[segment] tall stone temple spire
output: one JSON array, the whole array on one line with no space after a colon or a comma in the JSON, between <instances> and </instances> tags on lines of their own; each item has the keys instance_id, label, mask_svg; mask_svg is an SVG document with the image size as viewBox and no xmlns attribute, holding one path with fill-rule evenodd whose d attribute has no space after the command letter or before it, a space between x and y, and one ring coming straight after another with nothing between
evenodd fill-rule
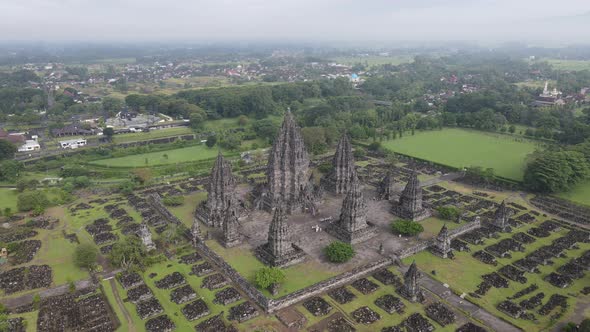
<instances>
[{"instance_id":1,"label":"tall stone temple spire","mask_svg":"<svg viewBox=\"0 0 590 332\"><path fill-rule=\"evenodd\" d=\"M360 181L354 172L349 179L350 186L343 201L341 212L339 220L328 228L327 231L344 242L353 243L357 243L369 239L377 234L374 227L370 226L367 222L367 206L360 185Z\"/></svg>"},{"instance_id":2,"label":"tall stone temple spire","mask_svg":"<svg viewBox=\"0 0 590 332\"><path fill-rule=\"evenodd\" d=\"M267 172L267 184L268 188L261 206L264 210L270 211L277 206L278 202L284 203L284 213L291 214L296 208L302 208L302 202L309 177L309 161L300 129L296 124L291 112L287 111L283 123L279 132L275 139L269 156Z\"/></svg>"},{"instance_id":3,"label":"tall stone temple spire","mask_svg":"<svg viewBox=\"0 0 590 332\"><path fill-rule=\"evenodd\" d=\"M224 221L222 226L223 232L222 244L227 248L236 246L241 243L241 237L238 231L239 222L237 213L234 208L229 207L226 211L224 215Z\"/></svg>"},{"instance_id":4,"label":"tall stone temple spire","mask_svg":"<svg viewBox=\"0 0 590 332\"><path fill-rule=\"evenodd\" d=\"M434 244L431 248L431 251L435 254L443 258L453 257L451 246L451 240L449 232L445 223L440 231L438 235L434 240Z\"/></svg>"},{"instance_id":5,"label":"tall stone temple spire","mask_svg":"<svg viewBox=\"0 0 590 332\"><path fill-rule=\"evenodd\" d=\"M412 302L424 302L424 296L420 288L419 281L420 274L417 268L415 261L413 262L407 271L404 276L404 283L402 287L398 291L401 295L407 299Z\"/></svg>"},{"instance_id":6,"label":"tall stone temple spire","mask_svg":"<svg viewBox=\"0 0 590 332\"><path fill-rule=\"evenodd\" d=\"M350 140L347 134L345 132L339 140L333 160L333 165L334 167L329 174L322 178L322 185L328 190L338 194L346 193L350 188L352 176L355 172L355 163Z\"/></svg>"},{"instance_id":7,"label":"tall stone temple spire","mask_svg":"<svg viewBox=\"0 0 590 332\"><path fill-rule=\"evenodd\" d=\"M217 227L221 227L223 222L225 212L232 204L235 206L236 200L235 191L236 185L236 181L232 174L231 165L223 156L220 151L212 169L207 188L208 195L207 200L198 207L196 213L196 217L209 226Z\"/></svg>"},{"instance_id":8,"label":"tall stone temple spire","mask_svg":"<svg viewBox=\"0 0 590 332\"><path fill-rule=\"evenodd\" d=\"M493 222L493 226L494 226L503 232L509 231L511 228L508 221L509 221L510 215L509 211L504 200L502 202L496 211L495 214Z\"/></svg>"},{"instance_id":9,"label":"tall stone temple spire","mask_svg":"<svg viewBox=\"0 0 590 332\"><path fill-rule=\"evenodd\" d=\"M402 218L417 221L424 219L430 216L430 211L429 211L423 207L422 191L416 170L413 169L408 182L401 194L398 204L394 204L393 212Z\"/></svg>"},{"instance_id":10,"label":"tall stone temple spire","mask_svg":"<svg viewBox=\"0 0 590 332\"><path fill-rule=\"evenodd\" d=\"M381 200L389 200L392 198L392 194L393 178L391 171L388 171L381 181L380 181L379 185L377 189L377 198Z\"/></svg>"},{"instance_id":11,"label":"tall stone temple spire","mask_svg":"<svg viewBox=\"0 0 590 332\"><path fill-rule=\"evenodd\" d=\"M302 261L305 257L304 252L299 248L293 245L291 230L287 222L287 218L282 204L278 202L278 206L274 208L273 217L269 227L267 243L261 246L256 249L256 254L259 259L266 264L272 266L283 267L295 264Z\"/></svg>"}]
</instances>

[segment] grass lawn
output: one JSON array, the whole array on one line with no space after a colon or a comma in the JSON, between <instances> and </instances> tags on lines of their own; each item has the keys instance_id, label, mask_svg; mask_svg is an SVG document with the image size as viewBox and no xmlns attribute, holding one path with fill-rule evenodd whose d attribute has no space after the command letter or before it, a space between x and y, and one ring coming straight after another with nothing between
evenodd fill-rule
<instances>
[{"instance_id":1,"label":"grass lawn","mask_svg":"<svg viewBox=\"0 0 590 332\"><path fill-rule=\"evenodd\" d=\"M17 210L17 197L18 193L16 190L5 188L0 188L0 209L2 212L5 208L9 208L14 212L18 211Z\"/></svg>"},{"instance_id":2,"label":"grass lawn","mask_svg":"<svg viewBox=\"0 0 590 332\"><path fill-rule=\"evenodd\" d=\"M590 181L586 181L575 186L570 190L566 192L557 194L558 197L569 200L573 201L573 202L585 205L590 206Z\"/></svg>"},{"instance_id":3,"label":"grass lawn","mask_svg":"<svg viewBox=\"0 0 590 332\"><path fill-rule=\"evenodd\" d=\"M189 134L193 133L192 129L187 127L177 127L175 128L168 128L156 130L153 130L149 132L120 134L113 136L113 141L118 144L128 142L148 140L166 137L176 136Z\"/></svg>"},{"instance_id":4,"label":"grass lawn","mask_svg":"<svg viewBox=\"0 0 590 332\"><path fill-rule=\"evenodd\" d=\"M184 196L185 199L184 204L174 207L167 207L169 211L179 218L184 225L189 228L191 227L193 222L195 209L200 203L202 201L207 199L207 192L198 192L188 195Z\"/></svg>"},{"instance_id":5,"label":"grass lawn","mask_svg":"<svg viewBox=\"0 0 590 332\"><path fill-rule=\"evenodd\" d=\"M286 277L285 283L284 281L277 296L272 296L268 291L264 290L263 293L268 297L278 298L298 290L334 276L338 273L323 268L320 264L310 260L304 262L284 269ZM227 262L246 279L252 282L257 271L265 266L264 264L257 259L251 251L241 246L227 249L222 246L215 240L208 240L206 245L220 255Z\"/></svg>"},{"instance_id":6,"label":"grass lawn","mask_svg":"<svg viewBox=\"0 0 590 332\"><path fill-rule=\"evenodd\" d=\"M562 70L570 70L575 71L590 70L590 60L574 60L552 59L542 59L552 65L555 69Z\"/></svg>"},{"instance_id":7,"label":"grass lawn","mask_svg":"<svg viewBox=\"0 0 590 332\"><path fill-rule=\"evenodd\" d=\"M116 158L103 159L91 162L91 164L113 167L144 167L173 164L194 161L216 158L218 152L217 148L209 148L204 145L197 145L188 147L163 151L140 154Z\"/></svg>"},{"instance_id":8,"label":"grass lawn","mask_svg":"<svg viewBox=\"0 0 590 332\"><path fill-rule=\"evenodd\" d=\"M522 258L542 246L550 244L553 240L566 234L568 230L563 230L543 239L539 239L535 242L526 246L526 252L512 252L512 258L498 259L498 266L493 266L482 263L471 256L472 253L500 240L487 240L485 245L471 246L471 253L461 252L456 252L453 260L439 258L426 250L403 260L404 264L410 264L414 259L421 271L442 282L449 284L451 289L459 294L472 292L476 290L478 284L482 281L481 275L494 272L503 266ZM542 316L537 313L538 308L528 311L535 314L539 323L512 318L497 310L496 305L508 297L534 283L539 286L539 290L516 300L516 302L529 298L540 291L545 293L544 304L553 293L568 296L569 307L567 313L560 319L567 321L567 317L572 314L575 306L576 298L567 294L576 294L584 287L590 285L590 279L580 279L575 281L571 287L560 289L549 284L542 279L557 268L590 248L590 244L580 244L580 249L566 251L568 258L553 259L555 264L551 266L540 266L540 274L525 273L528 282L524 285L511 280L507 289L499 289L493 288L484 296L479 299L467 297L493 314L513 323L527 331L539 331L547 329L551 323L550 315ZM517 230L524 231L533 225L527 225ZM509 237L513 234L503 234L501 238ZM436 275L432 275L432 270L436 270Z\"/></svg>"},{"instance_id":9,"label":"grass lawn","mask_svg":"<svg viewBox=\"0 0 590 332\"><path fill-rule=\"evenodd\" d=\"M523 177L525 157L536 149L540 145L532 141L516 139L510 136L492 133L452 128L447 129L421 132L417 132L414 136L406 135L402 138L383 142L383 146L395 152L455 167L480 166L486 168L493 168L497 175L520 181Z\"/></svg>"}]
</instances>

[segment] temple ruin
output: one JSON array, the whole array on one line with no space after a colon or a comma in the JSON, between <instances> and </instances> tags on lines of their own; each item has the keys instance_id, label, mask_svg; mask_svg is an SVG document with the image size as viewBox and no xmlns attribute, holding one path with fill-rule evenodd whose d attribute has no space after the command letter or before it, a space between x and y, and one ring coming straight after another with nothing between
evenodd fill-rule
<instances>
[{"instance_id":1,"label":"temple ruin","mask_svg":"<svg viewBox=\"0 0 590 332\"><path fill-rule=\"evenodd\" d=\"M210 180L207 185L207 200L198 207L195 214L196 219L200 220L206 225L214 227L222 227L225 212L232 204L236 203L235 191L236 185L236 181L232 174L231 165L223 156L220 151L211 172Z\"/></svg>"},{"instance_id":2,"label":"temple ruin","mask_svg":"<svg viewBox=\"0 0 590 332\"><path fill-rule=\"evenodd\" d=\"M418 221L428 218L431 214L429 210L423 207L422 190L417 172L413 169L407 184L401 194L398 202L393 205L392 212L402 218L407 220Z\"/></svg>"}]
</instances>

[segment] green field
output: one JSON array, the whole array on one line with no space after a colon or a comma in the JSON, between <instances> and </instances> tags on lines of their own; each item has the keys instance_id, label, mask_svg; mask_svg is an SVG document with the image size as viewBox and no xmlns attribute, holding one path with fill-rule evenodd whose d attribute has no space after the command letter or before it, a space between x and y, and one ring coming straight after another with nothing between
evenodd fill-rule
<instances>
[{"instance_id":1,"label":"green field","mask_svg":"<svg viewBox=\"0 0 590 332\"><path fill-rule=\"evenodd\" d=\"M543 59L550 64L556 69L561 70L570 70L575 71L590 70L590 60L572 60L552 59Z\"/></svg>"},{"instance_id":2,"label":"green field","mask_svg":"<svg viewBox=\"0 0 590 332\"><path fill-rule=\"evenodd\" d=\"M577 203L585 205L590 206L590 180L585 182L577 185L567 192L557 194L558 197L565 199L570 200Z\"/></svg>"},{"instance_id":3,"label":"green field","mask_svg":"<svg viewBox=\"0 0 590 332\"><path fill-rule=\"evenodd\" d=\"M480 166L486 168L493 168L497 175L518 181L522 180L525 157L536 149L539 145L531 141L520 139L505 135L468 130L449 128L448 129L422 132L418 132L413 136L407 135L400 139L383 142L384 147L395 152L455 167Z\"/></svg>"},{"instance_id":4,"label":"green field","mask_svg":"<svg viewBox=\"0 0 590 332\"><path fill-rule=\"evenodd\" d=\"M182 148L134 155L116 158L104 159L91 162L91 164L102 166L117 167L144 167L173 164L194 161L210 159L216 157L218 152L217 148L209 148L204 145L198 145Z\"/></svg>"},{"instance_id":5,"label":"green field","mask_svg":"<svg viewBox=\"0 0 590 332\"><path fill-rule=\"evenodd\" d=\"M149 132L143 133L133 133L121 134L113 136L113 141L118 144L122 143L155 139L159 138L175 136L191 134L193 133L191 128L185 127L178 127L176 128L170 128L158 130L153 130Z\"/></svg>"},{"instance_id":6,"label":"green field","mask_svg":"<svg viewBox=\"0 0 590 332\"><path fill-rule=\"evenodd\" d=\"M334 61L342 64L353 65L357 63L366 64L370 67L371 66L385 65L383 64L399 65L405 63L409 63L413 62L413 57L409 56L347 56L345 57L338 57L333 59Z\"/></svg>"},{"instance_id":7,"label":"green field","mask_svg":"<svg viewBox=\"0 0 590 332\"><path fill-rule=\"evenodd\" d=\"M16 212L17 208L16 209L17 197L18 192L16 190L5 188L0 188L0 209L2 212L5 208L9 208L14 212Z\"/></svg>"}]
</instances>

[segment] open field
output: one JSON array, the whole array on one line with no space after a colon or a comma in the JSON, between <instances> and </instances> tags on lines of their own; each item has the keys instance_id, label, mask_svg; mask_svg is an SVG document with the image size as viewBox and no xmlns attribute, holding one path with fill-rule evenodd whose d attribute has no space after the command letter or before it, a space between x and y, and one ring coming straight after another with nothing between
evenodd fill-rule
<instances>
[{"instance_id":1,"label":"open field","mask_svg":"<svg viewBox=\"0 0 590 332\"><path fill-rule=\"evenodd\" d=\"M532 141L519 139L506 135L451 128L441 130L418 132L413 136L406 135L402 138L383 142L384 147L395 152L459 168L473 166L480 166L484 168L493 168L497 175L518 181L522 180L525 157L536 149L539 145Z\"/></svg>"},{"instance_id":2,"label":"open field","mask_svg":"<svg viewBox=\"0 0 590 332\"><path fill-rule=\"evenodd\" d=\"M140 154L116 158L97 160L90 163L92 164L101 166L116 167L144 167L173 164L214 158L219 151L215 148L209 148L204 145L197 145L188 147L163 151Z\"/></svg>"},{"instance_id":3,"label":"open field","mask_svg":"<svg viewBox=\"0 0 590 332\"><path fill-rule=\"evenodd\" d=\"M17 196L18 192L16 190L5 188L0 188L0 210L2 211L6 208L10 208L14 213L16 210Z\"/></svg>"},{"instance_id":4,"label":"open field","mask_svg":"<svg viewBox=\"0 0 590 332\"><path fill-rule=\"evenodd\" d=\"M586 181L575 186L570 190L566 192L557 194L558 197L569 200L573 201L573 202L585 205L590 206L590 181Z\"/></svg>"},{"instance_id":5,"label":"open field","mask_svg":"<svg viewBox=\"0 0 590 332\"><path fill-rule=\"evenodd\" d=\"M367 63L369 67L372 66L385 65L383 64L399 65L405 63L409 63L413 62L413 57L409 56L361 56L357 57L351 56L344 57L338 57L333 59L335 62L343 64L352 65L359 63L363 64Z\"/></svg>"},{"instance_id":6,"label":"open field","mask_svg":"<svg viewBox=\"0 0 590 332\"><path fill-rule=\"evenodd\" d=\"M281 286L277 296L273 296L266 290L262 291L266 296L277 298L288 294L334 276L338 274L327 269L314 261L309 260L283 269L286 276L285 282ZM257 259L251 251L240 246L228 249L223 247L215 240L209 240L206 245L217 253L246 279L253 283L255 274L259 270L265 266L264 264Z\"/></svg>"},{"instance_id":7,"label":"open field","mask_svg":"<svg viewBox=\"0 0 590 332\"><path fill-rule=\"evenodd\" d=\"M192 129L187 127L178 127L176 128L170 128L155 130L149 132L135 133L120 134L113 136L113 141L117 144L129 142L148 140L166 137L176 136L189 134L193 133Z\"/></svg>"},{"instance_id":8,"label":"open field","mask_svg":"<svg viewBox=\"0 0 590 332\"><path fill-rule=\"evenodd\" d=\"M552 65L555 69L562 70L568 70L577 71L586 70L590 70L590 60L573 60L553 59L542 59Z\"/></svg>"}]
</instances>

